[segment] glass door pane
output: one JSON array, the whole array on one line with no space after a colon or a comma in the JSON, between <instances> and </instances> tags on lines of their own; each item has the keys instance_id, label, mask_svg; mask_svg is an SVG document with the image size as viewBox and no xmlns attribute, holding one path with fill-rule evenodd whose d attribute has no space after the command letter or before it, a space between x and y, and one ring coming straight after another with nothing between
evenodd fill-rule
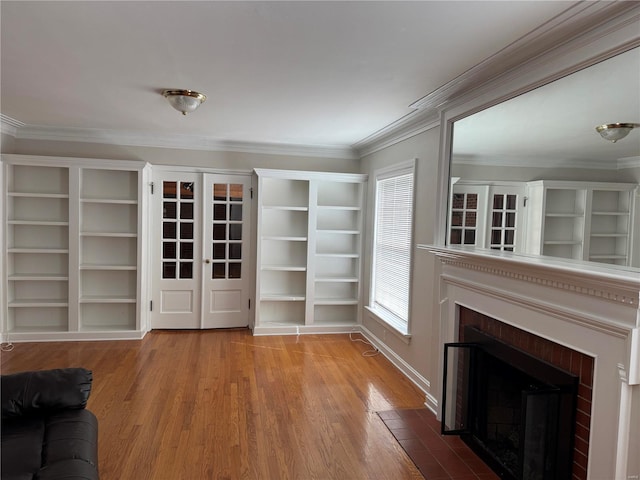
<instances>
[{"instance_id":1,"label":"glass door pane","mask_svg":"<svg viewBox=\"0 0 640 480\"><path fill-rule=\"evenodd\" d=\"M243 184L214 183L211 197L213 218L210 258L212 262L211 279L238 279L242 277L241 265L243 258L243 203L245 195Z\"/></svg>"},{"instance_id":2,"label":"glass door pane","mask_svg":"<svg viewBox=\"0 0 640 480\"><path fill-rule=\"evenodd\" d=\"M194 182L174 181L163 181L162 241L162 279L193 279L194 271Z\"/></svg>"}]
</instances>

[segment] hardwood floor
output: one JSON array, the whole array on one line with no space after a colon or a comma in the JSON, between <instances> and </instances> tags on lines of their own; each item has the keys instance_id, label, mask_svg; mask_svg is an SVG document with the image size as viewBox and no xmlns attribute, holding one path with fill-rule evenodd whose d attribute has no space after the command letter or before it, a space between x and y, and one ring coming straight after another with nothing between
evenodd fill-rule
<instances>
[{"instance_id":1,"label":"hardwood floor","mask_svg":"<svg viewBox=\"0 0 640 480\"><path fill-rule=\"evenodd\" d=\"M88 406L100 421L99 447L101 479L105 480L260 479L337 479L341 480L374 479L378 480L421 479L421 475L375 412L423 406L424 395L382 356L362 356L372 347L350 340L349 335L324 335L253 337L248 330L213 331L152 331L141 341L28 343L16 344L12 352L2 352L1 365L4 374L25 370L83 366L94 371L94 384Z\"/></svg>"}]
</instances>

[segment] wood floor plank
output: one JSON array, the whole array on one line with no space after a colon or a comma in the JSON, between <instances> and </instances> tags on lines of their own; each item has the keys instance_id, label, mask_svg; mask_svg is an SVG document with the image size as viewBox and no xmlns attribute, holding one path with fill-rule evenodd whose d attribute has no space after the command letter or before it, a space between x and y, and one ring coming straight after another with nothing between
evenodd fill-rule
<instances>
[{"instance_id":1,"label":"wood floor plank","mask_svg":"<svg viewBox=\"0 0 640 480\"><path fill-rule=\"evenodd\" d=\"M423 478L375 412L403 408L421 408L425 396L382 356L362 356L371 346L351 341L348 335L325 335L253 337L248 330L206 331L153 331L140 341L20 343L10 352L2 352L1 362L2 374L26 370L83 366L94 371L94 385L88 406L100 421L99 446L101 479L106 480L258 479L345 480L370 479L418 479Z\"/></svg>"}]
</instances>

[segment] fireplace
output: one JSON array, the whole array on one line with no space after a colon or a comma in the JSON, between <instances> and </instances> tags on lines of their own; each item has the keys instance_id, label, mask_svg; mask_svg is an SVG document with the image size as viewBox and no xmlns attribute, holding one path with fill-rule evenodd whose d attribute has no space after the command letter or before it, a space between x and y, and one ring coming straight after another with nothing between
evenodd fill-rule
<instances>
[{"instance_id":1,"label":"fireplace","mask_svg":"<svg viewBox=\"0 0 640 480\"><path fill-rule=\"evenodd\" d=\"M514 480L558 480L571 478L578 377L481 331L473 326L465 326L463 336L464 342L448 343L445 347L445 361L442 430L444 434L458 434L503 478Z\"/></svg>"},{"instance_id":2,"label":"fireplace","mask_svg":"<svg viewBox=\"0 0 640 480\"><path fill-rule=\"evenodd\" d=\"M640 431L632 428L640 422L640 280L637 271L603 269L599 265L565 262L550 258L530 259L508 255L504 252L482 251L450 247L418 246L439 258L439 279L435 293L438 303L434 340L437 344L439 368L435 371L441 380L431 387L431 395L427 394L426 403L441 418L446 415L454 427L456 418L442 410L442 362L445 343L464 342L465 325L473 325L482 331L561 369L579 377L578 393L574 427L572 480L628 479L640 477ZM458 399L449 393L449 411Z\"/></svg>"}]
</instances>

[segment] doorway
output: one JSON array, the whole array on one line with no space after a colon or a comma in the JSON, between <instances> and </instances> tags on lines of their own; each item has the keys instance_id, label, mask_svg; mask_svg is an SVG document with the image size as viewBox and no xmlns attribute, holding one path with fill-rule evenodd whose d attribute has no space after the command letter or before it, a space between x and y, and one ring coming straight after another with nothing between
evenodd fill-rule
<instances>
[{"instance_id":1,"label":"doorway","mask_svg":"<svg viewBox=\"0 0 640 480\"><path fill-rule=\"evenodd\" d=\"M159 171L154 174L152 249L152 297L151 328L196 329L246 327L249 323L250 279L250 239L251 179L249 175Z\"/></svg>"}]
</instances>

